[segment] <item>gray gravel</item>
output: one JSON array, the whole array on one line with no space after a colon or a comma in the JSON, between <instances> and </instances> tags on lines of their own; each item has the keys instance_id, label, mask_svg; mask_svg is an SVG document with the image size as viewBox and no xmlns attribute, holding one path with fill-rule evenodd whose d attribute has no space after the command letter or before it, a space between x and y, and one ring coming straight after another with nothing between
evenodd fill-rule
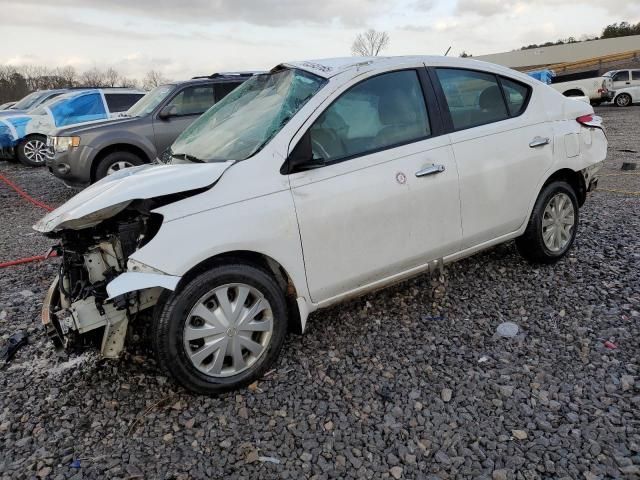
<instances>
[{"instance_id":1,"label":"gray gravel","mask_svg":"<svg viewBox=\"0 0 640 480\"><path fill-rule=\"evenodd\" d=\"M574 478L638 478L640 474L640 217L640 196L596 191L581 212L581 226L572 255L553 267L531 267L518 256L512 242L447 267L442 275L424 276L387 290L314 315L305 336L290 336L275 371L251 388L214 399L187 394L159 372L146 350L134 351L118 362L103 362L90 352L60 360L40 334L39 311L43 294L55 270L55 261L0 270L0 342L18 329L28 329L32 340L0 375L0 478L318 478L483 478L494 479ZM2 218L0 261L44 252L50 243L27 228L43 213L0 184ZM640 107L618 109L605 107L598 110L605 118L611 143L606 173L619 173L619 164L639 156L621 149L639 151ZM0 170L46 203L57 204L72 195L44 172L2 162ZM603 177L602 188L640 191L638 176ZM521 329L515 338L500 338L494 329L504 321L516 322Z\"/></svg>"}]
</instances>

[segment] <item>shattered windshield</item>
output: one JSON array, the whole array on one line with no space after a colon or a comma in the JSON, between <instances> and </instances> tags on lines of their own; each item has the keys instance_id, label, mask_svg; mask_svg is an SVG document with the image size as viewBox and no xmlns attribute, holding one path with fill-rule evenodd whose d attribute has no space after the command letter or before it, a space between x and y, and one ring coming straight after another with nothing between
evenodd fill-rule
<instances>
[{"instance_id":1,"label":"shattered windshield","mask_svg":"<svg viewBox=\"0 0 640 480\"><path fill-rule=\"evenodd\" d=\"M139 101L129 108L125 115L132 117L142 117L149 114L174 90L175 86L173 85L160 85L149 92L139 100Z\"/></svg>"},{"instance_id":2,"label":"shattered windshield","mask_svg":"<svg viewBox=\"0 0 640 480\"><path fill-rule=\"evenodd\" d=\"M171 148L172 156L179 159L208 162L247 159L262 149L315 93L327 82L320 77L297 69L284 69L272 73L254 76L232 92L206 112L180 135Z\"/></svg>"}]
</instances>

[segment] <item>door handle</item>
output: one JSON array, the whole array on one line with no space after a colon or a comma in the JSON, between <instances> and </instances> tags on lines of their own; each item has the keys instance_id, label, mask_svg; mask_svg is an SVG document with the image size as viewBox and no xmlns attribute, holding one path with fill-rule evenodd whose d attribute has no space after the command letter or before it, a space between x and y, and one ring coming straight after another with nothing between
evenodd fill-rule
<instances>
[{"instance_id":1,"label":"door handle","mask_svg":"<svg viewBox=\"0 0 640 480\"><path fill-rule=\"evenodd\" d=\"M548 137L544 137L536 136L529 144L530 148L535 148L540 147L546 145L550 143L550 139Z\"/></svg>"},{"instance_id":2,"label":"door handle","mask_svg":"<svg viewBox=\"0 0 640 480\"><path fill-rule=\"evenodd\" d=\"M445 171L445 166L440 164L433 164L423 168L415 173L416 178L417 177L421 177L440 173Z\"/></svg>"}]
</instances>

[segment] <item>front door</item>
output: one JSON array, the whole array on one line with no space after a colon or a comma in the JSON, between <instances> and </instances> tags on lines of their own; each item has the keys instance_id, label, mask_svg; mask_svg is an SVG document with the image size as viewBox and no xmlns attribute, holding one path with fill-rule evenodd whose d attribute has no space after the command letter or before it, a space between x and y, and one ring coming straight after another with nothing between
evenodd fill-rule
<instances>
[{"instance_id":1,"label":"front door","mask_svg":"<svg viewBox=\"0 0 640 480\"><path fill-rule=\"evenodd\" d=\"M613 90L615 91L631 86L630 71L628 70L623 70L615 73L612 78L613 84Z\"/></svg>"},{"instance_id":2,"label":"front door","mask_svg":"<svg viewBox=\"0 0 640 480\"><path fill-rule=\"evenodd\" d=\"M321 302L453 253L459 249L461 234L457 168L447 135L435 136L430 120L417 70L403 70L375 76L364 80L342 93L314 122L308 131L314 160L304 170L289 176L298 219L308 283L312 301Z\"/></svg>"}]
</instances>

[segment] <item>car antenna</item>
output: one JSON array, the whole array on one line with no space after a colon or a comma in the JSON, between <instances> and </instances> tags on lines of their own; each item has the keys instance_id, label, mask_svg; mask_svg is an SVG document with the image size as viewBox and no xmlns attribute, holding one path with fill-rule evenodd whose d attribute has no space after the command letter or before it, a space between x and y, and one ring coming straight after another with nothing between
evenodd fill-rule
<instances>
[{"instance_id":1,"label":"car antenna","mask_svg":"<svg viewBox=\"0 0 640 480\"><path fill-rule=\"evenodd\" d=\"M451 49L451 46L449 46L449 47L444 54L445 58L446 57Z\"/></svg>"}]
</instances>

